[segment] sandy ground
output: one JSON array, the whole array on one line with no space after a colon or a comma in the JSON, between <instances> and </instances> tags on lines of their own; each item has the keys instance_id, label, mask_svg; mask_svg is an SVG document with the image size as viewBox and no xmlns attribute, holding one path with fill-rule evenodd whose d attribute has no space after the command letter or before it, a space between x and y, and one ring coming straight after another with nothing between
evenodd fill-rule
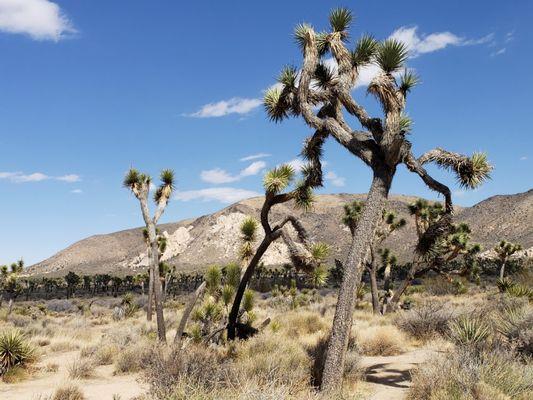
<instances>
[{"instance_id":1,"label":"sandy ground","mask_svg":"<svg viewBox=\"0 0 533 400\"><path fill-rule=\"evenodd\" d=\"M55 389L67 383L74 383L79 386L84 393L87 400L113 400L113 395L119 395L121 400L126 400L131 399L145 392L146 388L138 380L138 374L123 375L113 376L113 365L103 366L97 367L95 378L75 381L69 378L67 370L69 363L73 361L78 355L80 351L73 351L51 356L43 356L40 362L36 365L37 369L49 363L56 363L60 366L57 372L39 372L33 375L31 378L19 383L9 384L0 382L0 399L5 400L37 400L44 398L54 393Z\"/></svg>"},{"instance_id":2,"label":"sandy ground","mask_svg":"<svg viewBox=\"0 0 533 400\"><path fill-rule=\"evenodd\" d=\"M368 400L399 400L404 399L411 383L411 371L416 368L419 364L425 361L433 355L436 351L427 349L418 349L396 356L376 356L372 357L368 356L362 357L362 366L365 370L367 384L372 393Z\"/></svg>"}]
</instances>

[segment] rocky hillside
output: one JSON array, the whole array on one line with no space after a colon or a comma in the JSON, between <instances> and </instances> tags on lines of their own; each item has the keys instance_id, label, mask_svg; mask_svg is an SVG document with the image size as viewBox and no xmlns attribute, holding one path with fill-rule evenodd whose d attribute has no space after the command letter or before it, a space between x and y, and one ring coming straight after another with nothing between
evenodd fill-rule
<instances>
[{"instance_id":1,"label":"rocky hillside","mask_svg":"<svg viewBox=\"0 0 533 400\"><path fill-rule=\"evenodd\" d=\"M175 223L161 225L161 229L167 237L167 248L162 258L184 271L200 270L211 264L222 264L235 261L239 245L239 224L248 214L258 217L263 198L251 198L234 204L216 213ZM132 273L144 269L147 263L145 248L140 229L132 229L109 234L93 236L75 243L50 258L30 267L28 273L36 275L62 275L69 271L85 274L107 273L120 274ZM491 248L501 239L519 242L527 249L533 246L533 190L524 193L492 197L468 208L457 208L455 220L467 222L472 228L474 240L482 244L484 248ZM340 194L336 195L319 195L313 210L307 213L294 212L290 204L277 206L271 214L273 222L290 212L300 217L314 240L328 243L332 246L331 262L335 258L343 259L350 237L349 231L341 223L344 204L355 199L363 200L365 195ZM390 196L389 207L408 220L407 227L391 236L385 244L396 252L405 262L411 258L415 237L414 223L408 216L407 207L416 198L405 196ZM288 251L281 241L272 245L263 258L266 265L280 265L288 261Z\"/></svg>"}]
</instances>

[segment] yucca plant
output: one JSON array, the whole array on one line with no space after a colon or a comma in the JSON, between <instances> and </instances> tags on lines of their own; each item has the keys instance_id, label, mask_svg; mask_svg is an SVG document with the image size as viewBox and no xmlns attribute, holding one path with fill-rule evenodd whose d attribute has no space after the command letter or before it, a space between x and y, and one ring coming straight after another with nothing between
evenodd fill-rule
<instances>
[{"instance_id":1,"label":"yucca plant","mask_svg":"<svg viewBox=\"0 0 533 400\"><path fill-rule=\"evenodd\" d=\"M506 293L514 297L525 297L529 299L531 302L533 299L533 289L521 284L514 284L506 289Z\"/></svg>"},{"instance_id":2,"label":"yucca plant","mask_svg":"<svg viewBox=\"0 0 533 400\"><path fill-rule=\"evenodd\" d=\"M455 344L461 346L471 346L476 347L485 343L491 334L490 328L482 319L468 316L462 316L450 323L450 337Z\"/></svg>"},{"instance_id":3,"label":"yucca plant","mask_svg":"<svg viewBox=\"0 0 533 400\"><path fill-rule=\"evenodd\" d=\"M23 366L33 362L36 358L36 350L27 340L21 331L14 329L0 333L0 376L4 374L13 367L18 366Z\"/></svg>"},{"instance_id":4,"label":"yucca plant","mask_svg":"<svg viewBox=\"0 0 533 400\"><path fill-rule=\"evenodd\" d=\"M502 240L494 249L497 255L498 259L500 263L500 279L503 280L505 275L505 267L507 262L511 256L522 249L522 245L512 243L505 240Z\"/></svg>"},{"instance_id":5,"label":"yucca plant","mask_svg":"<svg viewBox=\"0 0 533 400\"><path fill-rule=\"evenodd\" d=\"M497 287L500 292L503 293L507 291L510 288L516 284L510 278L506 277L502 278L499 278L496 282Z\"/></svg>"}]
</instances>

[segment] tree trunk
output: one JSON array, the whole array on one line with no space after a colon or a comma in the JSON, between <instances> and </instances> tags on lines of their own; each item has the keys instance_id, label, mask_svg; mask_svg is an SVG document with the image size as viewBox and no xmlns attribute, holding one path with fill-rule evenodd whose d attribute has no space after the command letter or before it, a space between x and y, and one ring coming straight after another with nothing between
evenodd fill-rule
<instances>
[{"instance_id":1,"label":"tree trunk","mask_svg":"<svg viewBox=\"0 0 533 400\"><path fill-rule=\"evenodd\" d=\"M505 268L507 259L505 257L502 261L502 264L500 270L500 279L503 280L505 275Z\"/></svg>"},{"instance_id":2,"label":"tree trunk","mask_svg":"<svg viewBox=\"0 0 533 400\"><path fill-rule=\"evenodd\" d=\"M382 170L375 170L372 184L349 251L344 267L344 275L339 294L331 334L328 345L322 380L321 389L327 392L335 392L341 388L344 368L344 364L353 317L356 289L361 280L364 258L372 242L377 227L382 218L382 212L387 199L393 174Z\"/></svg>"},{"instance_id":3,"label":"tree trunk","mask_svg":"<svg viewBox=\"0 0 533 400\"><path fill-rule=\"evenodd\" d=\"M14 302L12 297L9 298L8 306L8 310L7 314L8 316L11 315L13 307L13 304Z\"/></svg>"},{"instance_id":4,"label":"tree trunk","mask_svg":"<svg viewBox=\"0 0 533 400\"><path fill-rule=\"evenodd\" d=\"M266 251L273 240L271 233L270 235L266 235L261 243L243 275L236 293L228 319L227 334L228 340L234 340L237 320L240 307L243 296L248 284L254 273L255 269L263 255Z\"/></svg>"},{"instance_id":5,"label":"tree trunk","mask_svg":"<svg viewBox=\"0 0 533 400\"><path fill-rule=\"evenodd\" d=\"M415 276L419 265L417 261L414 261L411 267L405 280L399 285L397 290L394 293L392 297L388 303L383 305L383 314L389 313L397 309L399 301L400 301L401 297L405 291L410 285Z\"/></svg>"},{"instance_id":6,"label":"tree trunk","mask_svg":"<svg viewBox=\"0 0 533 400\"><path fill-rule=\"evenodd\" d=\"M187 322L194 307L199 298L202 296L205 291L206 287L206 282L204 281L195 291L192 296L184 311L179 324L174 340L175 345L179 347Z\"/></svg>"},{"instance_id":7,"label":"tree trunk","mask_svg":"<svg viewBox=\"0 0 533 400\"><path fill-rule=\"evenodd\" d=\"M154 240L151 241L151 245L152 249L151 253L151 257L153 280L153 290L157 324L158 334L159 341L166 343L166 329L164 319L163 309L161 280L159 278L159 257L157 240L155 240L155 227L153 224L150 228L150 230L153 230L153 236Z\"/></svg>"},{"instance_id":8,"label":"tree trunk","mask_svg":"<svg viewBox=\"0 0 533 400\"><path fill-rule=\"evenodd\" d=\"M152 308L154 293L153 289L154 287L154 272L152 266L150 264L149 268L148 298L147 309L147 321L151 321L152 319L152 312L153 314ZM150 262L151 264L151 256L150 258Z\"/></svg>"},{"instance_id":9,"label":"tree trunk","mask_svg":"<svg viewBox=\"0 0 533 400\"><path fill-rule=\"evenodd\" d=\"M380 314L379 292L378 288L377 279L377 265L373 262L369 271L370 279L370 284L372 301L373 313L374 315Z\"/></svg>"},{"instance_id":10,"label":"tree trunk","mask_svg":"<svg viewBox=\"0 0 533 400\"><path fill-rule=\"evenodd\" d=\"M388 261L387 263L384 271L384 289L385 291L389 291L391 288L391 265Z\"/></svg>"}]
</instances>

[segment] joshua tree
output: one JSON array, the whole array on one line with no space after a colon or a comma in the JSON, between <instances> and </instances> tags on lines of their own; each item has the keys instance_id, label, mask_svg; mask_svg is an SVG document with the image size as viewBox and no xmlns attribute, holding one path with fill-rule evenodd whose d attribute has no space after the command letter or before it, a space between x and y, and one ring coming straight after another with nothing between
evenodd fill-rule
<instances>
[{"instance_id":1,"label":"joshua tree","mask_svg":"<svg viewBox=\"0 0 533 400\"><path fill-rule=\"evenodd\" d=\"M500 279L503 280L505 275L505 267L508 260L511 256L522 249L522 247L520 244L516 244L502 240L494 249L497 255L498 259L500 263Z\"/></svg>"},{"instance_id":2,"label":"joshua tree","mask_svg":"<svg viewBox=\"0 0 533 400\"><path fill-rule=\"evenodd\" d=\"M140 203L142 214L146 227L149 245L148 252L150 261L149 268L152 279L155 303L158 332L159 341L166 342L166 332L163 313L162 294L161 281L153 277L159 277L159 249L158 236L156 230L157 224L167 205L174 188L174 174L172 170L167 169L162 171L160 175L161 183L154 193L154 200L157 206L154 216L151 218L148 203L148 198L150 191L151 178L147 175L143 174L132 168L128 172L125 177L123 183L125 187L131 190Z\"/></svg>"},{"instance_id":3,"label":"joshua tree","mask_svg":"<svg viewBox=\"0 0 533 400\"><path fill-rule=\"evenodd\" d=\"M322 180L318 158L313 158L304 173L305 179L297 183L293 190L285 193L282 192L293 183L295 173L293 168L288 165L283 165L273 169L266 174L263 181L263 185L265 189L265 199L261 211L261 225L264 231L264 237L255 251L242 251L250 260L242 276L235 297L229 316L228 327L228 340L235 340L238 316L241 311L241 303L246 289L261 258L272 243L279 238L282 237L289 250L292 262L296 268L310 272L320 265L320 259L325 257L324 252L318 251L316 246L322 246L318 244L309 243L306 231L299 221L293 216L288 216L271 226L269 215L273 206L293 200L297 208L308 209L312 203L312 193L311 188L320 184ZM255 238L257 223L253 224L245 221L241 229L244 239L243 249L247 248L246 243L247 239ZM291 224L298 234L298 242L294 241L284 228L287 223ZM318 260L316 256L321 256Z\"/></svg>"},{"instance_id":4,"label":"joshua tree","mask_svg":"<svg viewBox=\"0 0 533 400\"><path fill-rule=\"evenodd\" d=\"M81 280L80 276L75 273L71 271L69 271L65 276L64 278L67 285L67 298L69 298L73 295L74 295L76 288L79 284Z\"/></svg>"},{"instance_id":5,"label":"joshua tree","mask_svg":"<svg viewBox=\"0 0 533 400\"><path fill-rule=\"evenodd\" d=\"M342 374L355 301L354 296L355 290L361 279L363 262L379 222L398 165L403 164L412 172L416 173L428 187L444 196L447 216L437 227L428 232L426 244L431 244L437 234L446 231L451 223L452 205L451 192L447 186L437 181L425 170L424 165L431 162L456 173L461 185L469 188L476 187L488 177L491 169L484 154L476 153L471 158L438 148L416 158L411 149L411 144L407 137L411 123L404 113L407 95L419 81L416 75L406 70L398 81L396 76L402 70L409 55L407 46L392 38L380 43L370 36L363 36L352 51L347 49L348 30L352 20L351 12L346 9L337 9L330 12L330 32L317 33L308 23L296 26L295 37L303 53L303 62L300 71L293 67L284 67L279 78L280 85L272 87L265 94L265 107L270 118L276 122L290 116L301 116L314 133L306 142L303 152L304 156L319 155L323 143L330 136L372 169L373 177L367 200L346 259L344 275L340 290L325 362L322 389L329 391L338 389L342 380ZM376 97L384 113L382 118L371 117L352 95L362 66L374 62L381 70L368 87L368 92ZM363 130L353 129L344 118L345 112L354 117L360 122ZM322 60L329 52L336 64L336 68L331 68Z\"/></svg>"},{"instance_id":6,"label":"joshua tree","mask_svg":"<svg viewBox=\"0 0 533 400\"><path fill-rule=\"evenodd\" d=\"M416 276L421 276L431 270L442 275L449 280L452 274L465 275L465 269L457 271L449 270L448 264L459 256L471 259L481 251L481 246L477 244L471 244L470 229L466 223L451 224L446 231L435 236L434 240L428 245L426 241L428 234L435 226L439 226L440 221L447 216L445 208L439 203L429 204L426 200L420 199L413 204L409 206L410 214L414 216L418 238L417 249L405 280L399 284L397 289L388 303L384 308L384 312L394 311L397 307L401 297Z\"/></svg>"}]
</instances>

